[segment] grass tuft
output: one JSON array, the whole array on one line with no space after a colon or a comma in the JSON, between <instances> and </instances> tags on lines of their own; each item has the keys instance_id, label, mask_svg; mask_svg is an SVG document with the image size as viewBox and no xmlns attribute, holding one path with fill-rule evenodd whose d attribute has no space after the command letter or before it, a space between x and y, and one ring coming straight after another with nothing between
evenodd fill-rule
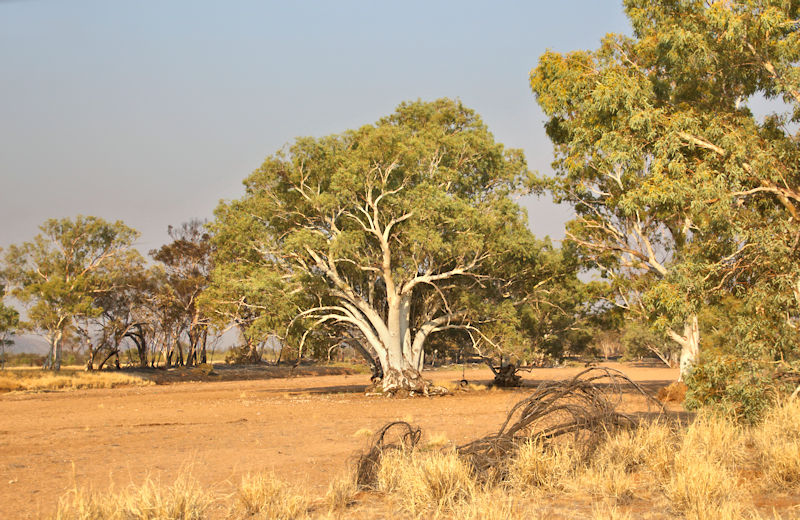
<instances>
[{"instance_id":1,"label":"grass tuft","mask_svg":"<svg viewBox=\"0 0 800 520\"><path fill-rule=\"evenodd\" d=\"M753 429L751 433L753 443L757 451L759 463L765 474L764 484L767 489L776 487L782 490L800 492L800 399L794 398L776 406L767 413L762 423Z\"/></svg>"},{"instance_id":2,"label":"grass tuft","mask_svg":"<svg viewBox=\"0 0 800 520\"><path fill-rule=\"evenodd\" d=\"M508 480L511 485L522 490L529 490L533 488L549 492L563 490L570 479L574 476L578 462L578 455L570 445L564 445L546 446L540 442L533 441L522 444L515 458L509 463L508 474Z\"/></svg>"},{"instance_id":3,"label":"grass tuft","mask_svg":"<svg viewBox=\"0 0 800 520\"><path fill-rule=\"evenodd\" d=\"M330 483L325 498L325 502L329 512L340 512L345 510L355 502L355 497L358 490L354 474L347 474L334 479Z\"/></svg>"},{"instance_id":4,"label":"grass tuft","mask_svg":"<svg viewBox=\"0 0 800 520\"><path fill-rule=\"evenodd\" d=\"M379 490L395 495L402 507L413 516L420 516L424 514L439 514L446 511L452 511L458 504L470 501L476 491L477 484L470 467L454 453L397 451L388 452L384 457L378 473L378 484Z\"/></svg>"},{"instance_id":5,"label":"grass tuft","mask_svg":"<svg viewBox=\"0 0 800 520\"><path fill-rule=\"evenodd\" d=\"M180 475L172 485L164 486L157 480L148 479L140 486L132 486L118 494L110 493L99 495L89 490L74 488L61 498L53 520L199 520L203 518L213 502L209 493L205 490L189 475L185 473Z\"/></svg>"},{"instance_id":6,"label":"grass tuft","mask_svg":"<svg viewBox=\"0 0 800 520\"><path fill-rule=\"evenodd\" d=\"M309 500L300 490L280 480L271 474L249 475L243 477L238 489L235 516L242 518L258 517L279 520L286 520L306 517L309 506Z\"/></svg>"}]
</instances>

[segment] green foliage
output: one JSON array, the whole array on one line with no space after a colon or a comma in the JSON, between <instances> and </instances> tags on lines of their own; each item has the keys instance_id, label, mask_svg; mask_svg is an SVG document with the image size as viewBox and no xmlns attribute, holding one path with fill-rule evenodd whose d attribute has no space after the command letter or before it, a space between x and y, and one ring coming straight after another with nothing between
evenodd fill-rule
<instances>
[{"instance_id":1,"label":"green foliage","mask_svg":"<svg viewBox=\"0 0 800 520\"><path fill-rule=\"evenodd\" d=\"M773 369L767 361L758 363L750 359L728 354L720 354L713 351L707 351L701 356L700 361L686 381L688 388L685 403L687 409L697 409L705 406L709 406L741 421L754 422L774 403L778 388L773 377Z\"/></svg>"},{"instance_id":2,"label":"green foliage","mask_svg":"<svg viewBox=\"0 0 800 520\"><path fill-rule=\"evenodd\" d=\"M155 250L151 250L150 254L154 260L158 261L163 272L158 283L151 289L155 292L152 296L160 310L159 325L164 335L164 342L168 344L167 360L169 365L174 354L173 347L178 345L176 362L181 365L190 365L206 362L206 349L207 339L212 321L208 316L201 300L203 293L209 288L213 266L213 243L203 221L195 219L184 223L178 227L168 226L168 233L172 241ZM187 346L185 353L179 345L184 339Z\"/></svg>"},{"instance_id":3,"label":"green foliage","mask_svg":"<svg viewBox=\"0 0 800 520\"><path fill-rule=\"evenodd\" d=\"M287 149L268 158L245 182L246 194L242 199L219 205L212 228L216 247L214 283L205 300L220 319L242 324L243 334L260 340L273 333L289 343L326 353L326 347L343 341L375 360L398 348L395 358L418 364L420 347L432 334L451 334L457 328L464 333L458 339L491 352L498 347L523 349L532 346L523 320L535 334L536 317L550 311L523 309L536 284L579 285L570 264L549 243L536 240L527 229L525 213L511 198L531 184L531 178L522 154L498 144L478 116L458 102L444 99L400 104L395 113L369 126L322 138L300 138ZM565 286L562 313L574 320L573 294Z\"/></svg>"},{"instance_id":4,"label":"green foliage","mask_svg":"<svg viewBox=\"0 0 800 520\"><path fill-rule=\"evenodd\" d=\"M12 294L27 306L27 320L20 324L20 328L46 335L51 344L50 360L54 369L60 368L61 340L75 324L75 319L98 317L103 310L96 304L99 295L114 290L117 274L138 257L138 253L130 248L139 234L119 221L111 223L97 217L79 215L74 219L49 219L40 228L41 232L30 242L11 246L5 256L5 275L12 288Z\"/></svg>"},{"instance_id":5,"label":"green foliage","mask_svg":"<svg viewBox=\"0 0 800 520\"><path fill-rule=\"evenodd\" d=\"M699 376L687 379L697 387L696 399L723 402L758 401L749 395L745 381L761 380L749 371L763 362L798 359L800 308L800 227L800 150L796 124L800 119L800 6L796 1L740 0L726 2L626 0L625 7L634 30L633 37L608 34L597 50L544 54L531 75L531 86L549 119L546 126L555 147L557 177L535 181L537 189L551 191L557 199L574 205L578 218L569 224L567 235L579 247L588 264L600 270L609 282L608 299L626 310L630 318L649 321L654 329L686 345L692 320L699 315L701 347L706 351ZM760 97L771 101L776 112L760 119L751 109ZM758 407L742 404L745 416ZM724 377L737 382L725 387Z\"/></svg>"},{"instance_id":6,"label":"green foliage","mask_svg":"<svg viewBox=\"0 0 800 520\"><path fill-rule=\"evenodd\" d=\"M672 344L665 339L663 335L656 332L646 323L634 320L630 320L625 323L620 339L625 352L625 358L630 359L638 357L649 357L656 356L669 366L675 366L677 358L678 350L677 345Z\"/></svg>"},{"instance_id":7,"label":"green foliage","mask_svg":"<svg viewBox=\"0 0 800 520\"><path fill-rule=\"evenodd\" d=\"M16 331L19 323L19 314L17 310L4 304L2 298L5 294L5 286L0 283L0 366L5 366L7 358L5 348L14 342L10 339Z\"/></svg>"},{"instance_id":8,"label":"green foliage","mask_svg":"<svg viewBox=\"0 0 800 520\"><path fill-rule=\"evenodd\" d=\"M45 361L45 356L39 354L20 352L22 353L7 353L5 356L5 366L10 367L42 367Z\"/></svg>"}]
</instances>

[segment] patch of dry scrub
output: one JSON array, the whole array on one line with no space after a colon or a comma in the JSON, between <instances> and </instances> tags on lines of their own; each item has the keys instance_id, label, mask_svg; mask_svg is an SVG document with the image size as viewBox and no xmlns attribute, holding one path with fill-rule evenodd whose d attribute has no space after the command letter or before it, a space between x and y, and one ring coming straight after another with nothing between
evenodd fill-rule
<instances>
[{"instance_id":1,"label":"patch of dry scrub","mask_svg":"<svg viewBox=\"0 0 800 520\"><path fill-rule=\"evenodd\" d=\"M113 388L121 386L142 386L155 384L141 377L124 373L105 371L89 372L77 370L63 370L57 373L47 371L22 369L24 370L7 370L0 373L0 392L25 391L73 390L95 388Z\"/></svg>"},{"instance_id":2,"label":"patch of dry scrub","mask_svg":"<svg viewBox=\"0 0 800 520\"><path fill-rule=\"evenodd\" d=\"M454 452L416 452L400 450L394 450L383 457L378 474L378 490L393 496L398 506L413 517L436 515L454 511L457 506L473 501L478 486L471 467Z\"/></svg>"},{"instance_id":3,"label":"patch of dry scrub","mask_svg":"<svg viewBox=\"0 0 800 520\"><path fill-rule=\"evenodd\" d=\"M101 495L86 489L74 488L59 500L58 508L52 519L57 520L202 520L213 502L212 497L187 473L182 473L172 485L163 485L157 480L148 479L140 486L131 486L119 493L109 492Z\"/></svg>"},{"instance_id":4,"label":"patch of dry scrub","mask_svg":"<svg viewBox=\"0 0 800 520\"><path fill-rule=\"evenodd\" d=\"M764 486L767 490L776 486L782 490L800 493L800 398L795 397L782 404L771 409L766 415L762 423L753 429L751 434L753 443L756 449L759 464L764 471Z\"/></svg>"},{"instance_id":5,"label":"patch of dry scrub","mask_svg":"<svg viewBox=\"0 0 800 520\"><path fill-rule=\"evenodd\" d=\"M553 416L528 399L510 413L537 411L538 417L557 417L557 422L527 422L528 428L514 428L520 422L508 422L500 432L513 431L513 436L485 436L478 452L451 447L443 435L430 435L424 442L421 430L404 421L391 422L374 434L370 447L359 459L355 471L333 479L325 495L315 499L269 473L243 477L235 495L215 498L186 476L165 488L149 480L142 486L100 496L77 488L62 498L56 520L191 520L205 518L212 504L226 512L224 518L249 519L338 518L426 518L493 519L540 518L654 519L675 518L702 520L800 518L800 500L800 400L794 398L773 408L759 425L743 427L712 413L700 413L686 424L657 415L641 420L621 415L593 395L601 413L575 411L575 401L568 401L568 415ZM550 399L551 406L563 406L564 400ZM581 418L593 419L589 426L576 421ZM534 415L522 413L523 422ZM576 385L578 393L587 387Z\"/></svg>"}]
</instances>

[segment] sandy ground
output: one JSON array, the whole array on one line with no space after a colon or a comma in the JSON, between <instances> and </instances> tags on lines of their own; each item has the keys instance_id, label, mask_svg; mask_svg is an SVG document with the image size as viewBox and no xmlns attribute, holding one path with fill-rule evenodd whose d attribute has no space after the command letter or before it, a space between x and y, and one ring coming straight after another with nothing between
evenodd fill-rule
<instances>
[{"instance_id":1,"label":"sandy ground","mask_svg":"<svg viewBox=\"0 0 800 520\"><path fill-rule=\"evenodd\" d=\"M37 518L52 512L60 495L77 484L99 490L141 483L148 476L170 483L182 471L188 470L203 484L223 493L232 491L243 473L272 471L281 478L308 486L313 494L323 494L330 479L348 468L356 451L364 447L367 439L358 430L377 430L388 421L402 419L417 423L427 435L444 434L457 445L491 432L499 426L509 409L530 391L525 389L480 391L435 398L390 399L363 395L369 380L368 374L313 376L263 380L176 383L171 385L31 394L13 393L0 396L0 519ZM653 392L677 378L677 370L612 364ZM525 376L526 385L573 376L584 368L537 369ZM459 381L463 373L459 371L436 371L425 375L435 381ZM485 369L472 369L464 375L472 382L489 382L492 373ZM642 404L631 401L633 408Z\"/></svg>"}]
</instances>

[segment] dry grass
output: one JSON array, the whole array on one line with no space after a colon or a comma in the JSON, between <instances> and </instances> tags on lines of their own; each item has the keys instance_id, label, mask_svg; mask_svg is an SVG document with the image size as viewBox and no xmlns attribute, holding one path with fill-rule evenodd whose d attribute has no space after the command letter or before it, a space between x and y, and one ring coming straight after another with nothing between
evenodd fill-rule
<instances>
[{"instance_id":1,"label":"dry grass","mask_svg":"<svg viewBox=\"0 0 800 520\"><path fill-rule=\"evenodd\" d=\"M172 485L164 486L158 480L147 479L142 486L132 486L119 493L112 492L100 495L89 490L76 488L68 492L60 501L53 520L202 520L214 499L187 473L183 473Z\"/></svg>"},{"instance_id":2,"label":"dry grass","mask_svg":"<svg viewBox=\"0 0 800 520\"><path fill-rule=\"evenodd\" d=\"M468 465L453 452L416 452L393 450L384 456L378 474L378 489L394 496L402 509L414 517L436 515L451 512L460 504L471 501L477 489L477 483Z\"/></svg>"},{"instance_id":3,"label":"dry grass","mask_svg":"<svg viewBox=\"0 0 800 520\"><path fill-rule=\"evenodd\" d=\"M68 369L56 373L48 371L23 369L11 369L0 372L0 392L21 391L70 390L92 388L112 388L120 386L140 386L155 384L139 376L116 372L104 371L90 372Z\"/></svg>"},{"instance_id":4,"label":"dry grass","mask_svg":"<svg viewBox=\"0 0 800 520\"><path fill-rule=\"evenodd\" d=\"M448 440L442 435L431 435L415 449L402 448L385 451L377 469L375 491L361 492L352 473L335 478L324 495L315 499L268 473L244 477L233 496L217 497L201 489L192 479L184 475L168 487L148 479L142 486L100 495L76 488L62 498L55 520L156 520L218 518L208 514L212 506L226 514L220 518L252 519L257 518L431 518L496 519L543 518L649 519L680 518L699 520L800 518L800 474L800 404L795 399L773 409L761 425L743 428L715 415L701 413L686 426L658 421L607 434L589 457L566 440L549 444L533 440L521 445L497 479L481 479L466 459L452 449L438 447Z\"/></svg>"},{"instance_id":5,"label":"dry grass","mask_svg":"<svg viewBox=\"0 0 800 520\"><path fill-rule=\"evenodd\" d=\"M587 492L596 498L600 498L611 504L627 504L635 498L637 487L637 479L633 474L627 471L624 465L592 465L580 474L572 484L573 488L577 485L576 492Z\"/></svg>"},{"instance_id":6,"label":"dry grass","mask_svg":"<svg viewBox=\"0 0 800 520\"><path fill-rule=\"evenodd\" d=\"M528 519L533 520L541 518L535 511L525 507L521 500L509 495L503 490L499 489L483 490L475 493L469 501L464 501L457 504L448 513L447 518L454 518L464 520L519 520Z\"/></svg>"},{"instance_id":7,"label":"dry grass","mask_svg":"<svg viewBox=\"0 0 800 520\"><path fill-rule=\"evenodd\" d=\"M346 474L331 481L329 485L328 490L325 496L325 502L329 513L340 513L346 509L355 502L355 497L358 490L354 474Z\"/></svg>"},{"instance_id":8,"label":"dry grass","mask_svg":"<svg viewBox=\"0 0 800 520\"><path fill-rule=\"evenodd\" d=\"M783 404L772 409L766 416L763 422L751 432L752 440L758 454L759 465L764 469L765 478L763 483L767 489L777 486L781 490L800 492L800 399L794 398Z\"/></svg>"},{"instance_id":9,"label":"dry grass","mask_svg":"<svg viewBox=\"0 0 800 520\"><path fill-rule=\"evenodd\" d=\"M662 488L673 509L687 518L700 520L709 519L738 518L741 514L741 501L746 493L738 483L737 468L746 461L746 453L742 428L717 415L701 414L689 425L683 434L668 474L662 480Z\"/></svg>"},{"instance_id":10,"label":"dry grass","mask_svg":"<svg viewBox=\"0 0 800 520\"><path fill-rule=\"evenodd\" d=\"M425 443L428 448L442 448L448 446L450 443L446 433L439 432L426 435Z\"/></svg>"},{"instance_id":11,"label":"dry grass","mask_svg":"<svg viewBox=\"0 0 800 520\"><path fill-rule=\"evenodd\" d=\"M667 474L671 465L678 441L677 436L673 429L663 421L657 420L652 422L641 424L637 428L629 430L622 430L609 436L598 449L594 463L599 466L622 466L627 473L640 469L646 469L660 478Z\"/></svg>"},{"instance_id":12,"label":"dry grass","mask_svg":"<svg viewBox=\"0 0 800 520\"><path fill-rule=\"evenodd\" d=\"M281 520L287 520L306 517L309 509L310 503L308 498L301 490L278 479L273 474L256 474L243 477L236 496L236 503L230 517L239 518L259 518Z\"/></svg>"},{"instance_id":13,"label":"dry grass","mask_svg":"<svg viewBox=\"0 0 800 520\"><path fill-rule=\"evenodd\" d=\"M574 478L578 463L578 455L569 444L564 445L546 446L539 442L534 441L526 443L519 449L515 458L511 460L508 466L508 481L511 486L524 492L535 488L541 491L550 492L562 491L568 483Z\"/></svg>"},{"instance_id":14,"label":"dry grass","mask_svg":"<svg viewBox=\"0 0 800 520\"><path fill-rule=\"evenodd\" d=\"M697 459L678 459L669 478L663 485L663 490L672 507L676 512L690 519L707 520L720 519L728 517L736 518L740 508L739 501L741 490L737 487L736 476L722 464L717 461L699 458Z\"/></svg>"}]
</instances>

